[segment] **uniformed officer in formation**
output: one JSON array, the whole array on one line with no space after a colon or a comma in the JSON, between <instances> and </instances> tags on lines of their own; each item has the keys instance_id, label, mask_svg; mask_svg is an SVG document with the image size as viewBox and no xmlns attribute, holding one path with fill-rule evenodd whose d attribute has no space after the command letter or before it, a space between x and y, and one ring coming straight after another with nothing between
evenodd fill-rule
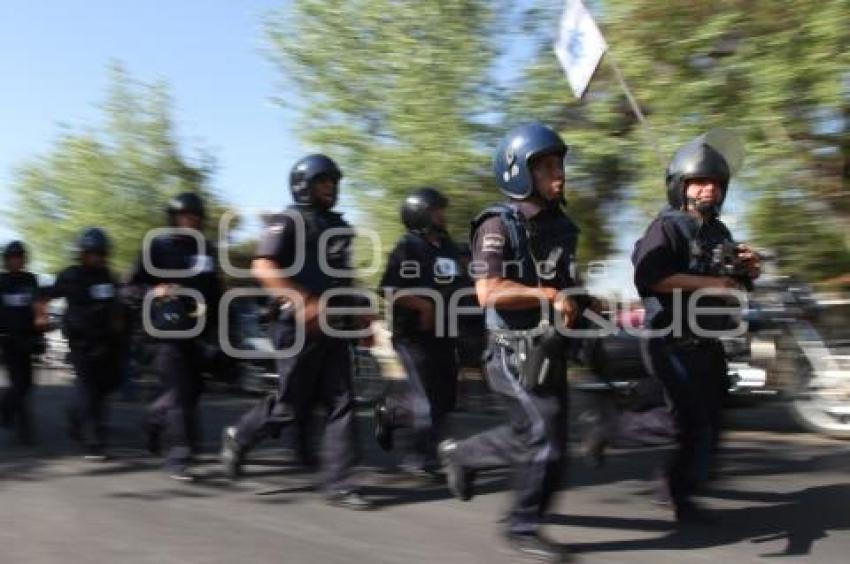
<instances>
[{"instance_id":1,"label":"uniformed officer in formation","mask_svg":"<svg viewBox=\"0 0 850 564\"><path fill-rule=\"evenodd\" d=\"M50 298L66 298L67 306L63 319L63 332L69 343L71 363L76 374L76 398L68 413L69 432L72 438L86 446L85 458L95 461L105 460L108 441L107 396L120 383L124 357L127 351L127 329L123 307L119 300L117 279L108 267L107 261L110 251L110 243L106 233L94 226L83 231L79 237L76 250L77 263L61 271L49 292Z\"/></svg>"},{"instance_id":2,"label":"uniformed officer in formation","mask_svg":"<svg viewBox=\"0 0 850 564\"><path fill-rule=\"evenodd\" d=\"M200 441L197 409L202 391L202 372L207 361L209 340L204 331L217 335L217 316L222 287L215 247L200 234L205 217L204 203L196 193L180 193L170 201L166 209L168 225L177 230L155 238L143 252L148 254L150 265L140 258L131 273L128 281L138 300L150 291L153 296L148 318L151 327L158 332L152 342L153 368L162 379L163 393L147 407L145 426L148 449L158 454L162 438L166 442L165 471L174 479L189 481L194 478L188 471L188 465L200 446Z\"/></svg>"},{"instance_id":3,"label":"uniformed officer in formation","mask_svg":"<svg viewBox=\"0 0 850 564\"><path fill-rule=\"evenodd\" d=\"M45 306L36 276L26 270L27 252L24 244L19 241L12 241L6 245L3 251L4 270L0 275L0 345L9 380L9 386L0 400L0 426L16 430L18 441L24 444L30 444L35 440L30 404L30 398L33 385L33 374L32 357L39 347L40 335L46 328Z\"/></svg>"},{"instance_id":4,"label":"uniformed officer in formation","mask_svg":"<svg viewBox=\"0 0 850 564\"><path fill-rule=\"evenodd\" d=\"M720 431L721 401L728 387L725 356L721 342L704 332L731 329L731 319L724 315L700 315L691 323L692 306L706 307L729 306L727 298L705 296L691 303L694 291L747 289L760 270L758 257L749 246L736 244L720 217L731 175L730 164L722 153L700 137L681 148L671 160L666 173L667 207L651 222L642 238L636 243L632 258L635 268L634 281L646 308L646 327L657 332L645 341L645 359L652 374L660 380L672 405L678 429L678 447L666 467L665 478L677 521L684 524L705 521L708 516L693 503L692 496L711 473ZM718 262L718 251L724 244L733 248L736 255L728 263Z\"/></svg>"},{"instance_id":5,"label":"uniformed officer in formation","mask_svg":"<svg viewBox=\"0 0 850 564\"><path fill-rule=\"evenodd\" d=\"M449 327L449 317L453 313L452 297L455 292L470 285L466 272L461 269L459 252L446 229L445 210L449 202L440 192L432 188L423 188L410 193L401 205L401 219L407 231L392 250L380 286L389 301L393 346L403 366L406 378L404 387L390 394L375 406L376 437L380 446L386 450L393 448L394 431L398 429L410 430L401 469L417 477L433 478L438 467L436 445L442 434L446 416L455 406L457 387L457 327Z\"/></svg>"},{"instance_id":6,"label":"uniformed officer in formation","mask_svg":"<svg viewBox=\"0 0 850 564\"><path fill-rule=\"evenodd\" d=\"M323 302L323 295L330 290L352 287L351 244L354 233L348 223L333 209L337 202L342 174L334 161L325 155L313 154L298 160L291 170L289 184L294 204L268 225L255 253L251 272L271 296L273 315L270 334L275 350L282 351L296 347L299 331L305 339L296 354L275 360L279 376L279 391L260 402L234 425L223 430L222 460L226 473L234 479L241 475L247 452L264 438L278 436L285 425L296 424L302 451L310 448L308 429L317 400L325 409L326 416L320 457L319 486L329 503L355 509L371 509L371 503L360 495L353 475L358 456L352 376L351 339L329 330L365 327L369 320L362 317L334 319L327 306L350 305L345 303Z\"/></svg>"},{"instance_id":7,"label":"uniformed officer in formation","mask_svg":"<svg viewBox=\"0 0 850 564\"><path fill-rule=\"evenodd\" d=\"M565 186L564 159L568 148L559 135L544 124L530 123L513 128L500 142L494 158L495 180L508 201L486 208L472 223L473 274L479 303L486 308L485 317L489 334L485 371L490 388L507 404L509 423L461 441L446 439L439 448L445 467L449 487L455 496L464 501L473 498L476 470L508 465L514 469L514 500L506 518L506 538L513 547L525 555L558 562L566 556L563 548L541 536L540 525L560 484L565 456L567 391L566 362L561 330L572 325L579 314L576 302L560 291L576 286L572 272L578 229L562 210Z\"/></svg>"}]
</instances>

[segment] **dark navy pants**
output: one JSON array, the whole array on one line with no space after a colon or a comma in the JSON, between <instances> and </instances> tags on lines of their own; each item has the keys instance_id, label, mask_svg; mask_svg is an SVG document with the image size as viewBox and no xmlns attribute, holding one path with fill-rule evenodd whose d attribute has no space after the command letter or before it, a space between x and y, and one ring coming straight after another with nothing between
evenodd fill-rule
<instances>
[{"instance_id":1,"label":"dark navy pants","mask_svg":"<svg viewBox=\"0 0 850 564\"><path fill-rule=\"evenodd\" d=\"M400 389L389 394L385 400L394 427L408 431L401 447L405 451L403 464L410 467L425 468L436 464L436 445L442 436L446 417L455 408L457 392L457 376L456 345L453 339L393 339L393 345L405 371L405 382Z\"/></svg>"},{"instance_id":2,"label":"dark navy pants","mask_svg":"<svg viewBox=\"0 0 850 564\"><path fill-rule=\"evenodd\" d=\"M31 392L33 385L32 348L30 339L26 337L7 337L3 342L2 346L3 358L9 381L9 386L5 391L0 401L0 422L7 427L16 426L19 433L22 437L28 438L32 430L32 424L29 404Z\"/></svg>"},{"instance_id":3,"label":"dark navy pants","mask_svg":"<svg viewBox=\"0 0 850 564\"><path fill-rule=\"evenodd\" d=\"M565 371L558 375L556 370L548 377L546 386L528 392L519 385L516 353L502 345L491 344L487 354L485 367L487 380L492 390L499 395L506 405L509 422L460 442L456 452L456 460L463 467L471 470L510 466L514 469L513 485L514 499L507 520L509 529L518 534L535 532L561 484L566 455L567 413L567 384Z\"/></svg>"},{"instance_id":4,"label":"dark navy pants","mask_svg":"<svg viewBox=\"0 0 850 564\"><path fill-rule=\"evenodd\" d=\"M193 452L199 448L200 442L198 416L198 406L203 388L202 371L203 361L200 348L193 338L183 340L163 340L153 343L153 366L162 379L163 391L147 408L147 422L149 426L163 429L167 451L166 458L166 465L184 465L189 461Z\"/></svg>"},{"instance_id":5,"label":"dark navy pants","mask_svg":"<svg viewBox=\"0 0 850 564\"><path fill-rule=\"evenodd\" d=\"M666 466L666 477L672 500L676 505L686 502L708 478L712 470L719 441L721 424L722 402L728 388L727 368L722 344L716 340L705 340L685 343L661 339L650 339L644 343L645 356L651 373L661 381L675 418L677 430L677 446Z\"/></svg>"},{"instance_id":6,"label":"dark navy pants","mask_svg":"<svg viewBox=\"0 0 850 564\"><path fill-rule=\"evenodd\" d=\"M76 398L70 409L70 415L74 424L78 424L83 432L91 431L91 444L100 447L107 446L107 423L108 413L107 398L121 380L119 357L118 351L94 346L72 343L71 348L71 360L76 376Z\"/></svg>"},{"instance_id":7,"label":"dark navy pants","mask_svg":"<svg viewBox=\"0 0 850 564\"><path fill-rule=\"evenodd\" d=\"M354 486L352 473L359 457L356 439L356 418L352 378L351 344L348 340L321 337L307 339L302 350L295 356L276 360L279 377L279 388L277 392L265 398L243 416L237 424L236 441L245 452L267 437L279 435L283 427L294 424L298 427L300 440L304 441L315 407L318 403L324 408L326 416L320 456L320 487L328 493L351 490ZM272 324L272 341L277 349L292 346L291 323L278 321Z\"/></svg>"}]
</instances>

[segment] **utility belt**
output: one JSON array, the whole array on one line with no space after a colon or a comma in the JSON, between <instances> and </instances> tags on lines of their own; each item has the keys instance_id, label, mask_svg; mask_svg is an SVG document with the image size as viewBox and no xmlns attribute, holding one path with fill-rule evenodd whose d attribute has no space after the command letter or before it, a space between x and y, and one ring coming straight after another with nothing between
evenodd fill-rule
<instances>
[{"instance_id":1,"label":"utility belt","mask_svg":"<svg viewBox=\"0 0 850 564\"><path fill-rule=\"evenodd\" d=\"M295 303L291 300L287 299L271 301L265 310L261 312L261 320L265 321L274 322L294 323L295 315ZM350 314L326 314L326 320L329 327L338 331L352 331L364 328L362 317ZM329 304L333 307L348 307L361 306L364 304L351 296L341 296L346 299L337 301L333 300Z\"/></svg>"},{"instance_id":2,"label":"utility belt","mask_svg":"<svg viewBox=\"0 0 850 564\"><path fill-rule=\"evenodd\" d=\"M527 391L537 391L558 385L558 379L566 378L566 358L564 353L565 341L550 322L542 321L537 327L526 330L490 330L490 344L506 349L509 354L510 362L515 369L519 384Z\"/></svg>"},{"instance_id":3,"label":"utility belt","mask_svg":"<svg viewBox=\"0 0 850 564\"><path fill-rule=\"evenodd\" d=\"M671 337L668 338L668 343L675 348L682 350L693 350L701 348L712 347L718 346L721 342L716 338L710 338L693 336Z\"/></svg>"},{"instance_id":4,"label":"utility belt","mask_svg":"<svg viewBox=\"0 0 850 564\"><path fill-rule=\"evenodd\" d=\"M40 355L46 353L46 338L42 333L30 332L26 333L8 332L2 332L0 335L0 347L9 351L24 354Z\"/></svg>"}]
</instances>

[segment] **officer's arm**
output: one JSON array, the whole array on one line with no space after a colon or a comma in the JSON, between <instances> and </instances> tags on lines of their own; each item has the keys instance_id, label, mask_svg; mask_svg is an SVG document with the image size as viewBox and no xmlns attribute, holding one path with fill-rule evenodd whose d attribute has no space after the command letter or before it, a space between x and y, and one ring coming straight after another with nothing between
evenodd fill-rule
<instances>
[{"instance_id":1,"label":"officer's arm","mask_svg":"<svg viewBox=\"0 0 850 564\"><path fill-rule=\"evenodd\" d=\"M305 304L317 301L319 299L310 294L306 289L289 278L280 276L279 272L281 267L274 261L268 258L257 258L252 261L251 270L252 274L267 291L279 300L284 300L288 299L297 302L299 296L301 301Z\"/></svg>"},{"instance_id":2,"label":"officer's arm","mask_svg":"<svg viewBox=\"0 0 850 564\"><path fill-rule=\"evenodd\" d=\"M736 288L739 284L730 278L704 275L686 274L687 259L685 255L689 252L688 242L682 237L672 222L656 220L651 224L642 238L636 245L633 256L635 284L639 290L643 289L658 293L671 293L675 291L683 291L688 292L712 288L717 289Z\"/></svg>"},{"instance_id":3,"label":"officer's arm","mask_svg":"<svg viewBox=\"0 0 850 564\"><path fill-rule=\"evenodd\" d=\"M140 305L148 291L153 289L155 297L162 297L170 293L172 289L178 286L172 283L167 283L151 274L144 266L143 257L140 255L137 259L128 276L126 284L122 291L122 298L127 304ZM151 261L156 263L155 257L158 252L155 239L151 244L150 253Z\"/></svg>"},{"instance_id":4,"label":"officer's arm","mask_svg":"<svg viewBox=\"0 0 850 564\"><path fill-rule=\"evenodd\" d=\"M494 307L506 310L514 310L527 309L539 307L543 304L547 306L554 303L558 292L556 288L548 287L532 287L507 279L495 277L477 279L475 285L476 293L481 307Z\"/></svg>"},{"instance_id":5,"label":"officer's arm","mask_svg":"<svg viewBox=\"0 0 850 564\"><path fill-rule=\"evenodd\" d=\"M44 289L39 289L36 293L35 298L33 302L34 326L37 332L47 332L50 328L48 311L49 295Z\"/></svg>"},{"instance_id":6,"label":"officer's arm","mask_svg":"<svg viewBox=\"0 0 850 564\"><path fill-rule=\"evenodd\" d=\"M409 274L404 273L404 266L407 261L414 263L421 268L422 260L408 243L408 239L404 236L397 244L388 257L387 265L379 284L384 296L394 304L415 311L422 316L428 317L432 315L434 308L433 303L421 296L411 294L405 295L396 295L396 291L400 290L421 288L424 284L419 267Z\"/></svg>"},{"instance_id":7,"label":"officer's arm","mask_svg":"<svg viewBox=\"0 0 850 564\"><path fill-rule=\"evenodd\" d=\"M680 274L682 273L669 276L651 286L652 291L660 293L670 293L676 290L687 291L694 291L702 289L724 289L739 288L740 284L734 280L728 277L704 276L700 275Z\"/></svg>"}]
</instances>

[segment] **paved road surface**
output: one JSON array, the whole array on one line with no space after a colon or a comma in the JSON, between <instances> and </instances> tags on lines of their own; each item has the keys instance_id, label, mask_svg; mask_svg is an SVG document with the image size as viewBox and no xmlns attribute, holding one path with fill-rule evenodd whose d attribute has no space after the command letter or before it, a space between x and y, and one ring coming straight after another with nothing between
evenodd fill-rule
<instances>
[{"instance_id":1,"label":"paved road surface","mask_svg":"<svg viewBox=\"0 0 850 564\"><path fill-rule=\"evenodd\" d=\"M142 406L137 402L116 402L113 408L115 459L97 466L81 460L62 429L62 412L70 390L66 384L56 383L38 388L40 446L28 449L14 446L0 435L0 563L199 563L271 562L287 564L384 563L494 564L519 561L499 540L497 518L507 502L505 474L493 472L480 481L481 494L468 504L450 499L444 487L423 485L392 475L392 460L371 445L368 419L363 417L365 492L377 499L379 510L364 514L326 506L312 490L310 476L293 462L282 442L270 443L257 450L245 480L233 486L222 478L215 457L219 429L243 411L252 399L211 393L204 400L205 451L196 470L201 478L191 486L172 482L159 471L158 461L144 452L137 428ZM653 472L664 456L664 447L613 452L605 468L594 472L575 459L569 469L571 488L562 494L546 532L577 552L581 562L753 562L782 557L783 561L844 563L850 561L850 442L833 441L800 431L787 416L781 404L729 411L730 427L723 456L723 472L703 501L716 511L721 524L698 532L678 533L673 530L669 510L652 504ZM453 425L462 435L495 422L493 413L459 413Z\"/></svg>"}]
</instances>

